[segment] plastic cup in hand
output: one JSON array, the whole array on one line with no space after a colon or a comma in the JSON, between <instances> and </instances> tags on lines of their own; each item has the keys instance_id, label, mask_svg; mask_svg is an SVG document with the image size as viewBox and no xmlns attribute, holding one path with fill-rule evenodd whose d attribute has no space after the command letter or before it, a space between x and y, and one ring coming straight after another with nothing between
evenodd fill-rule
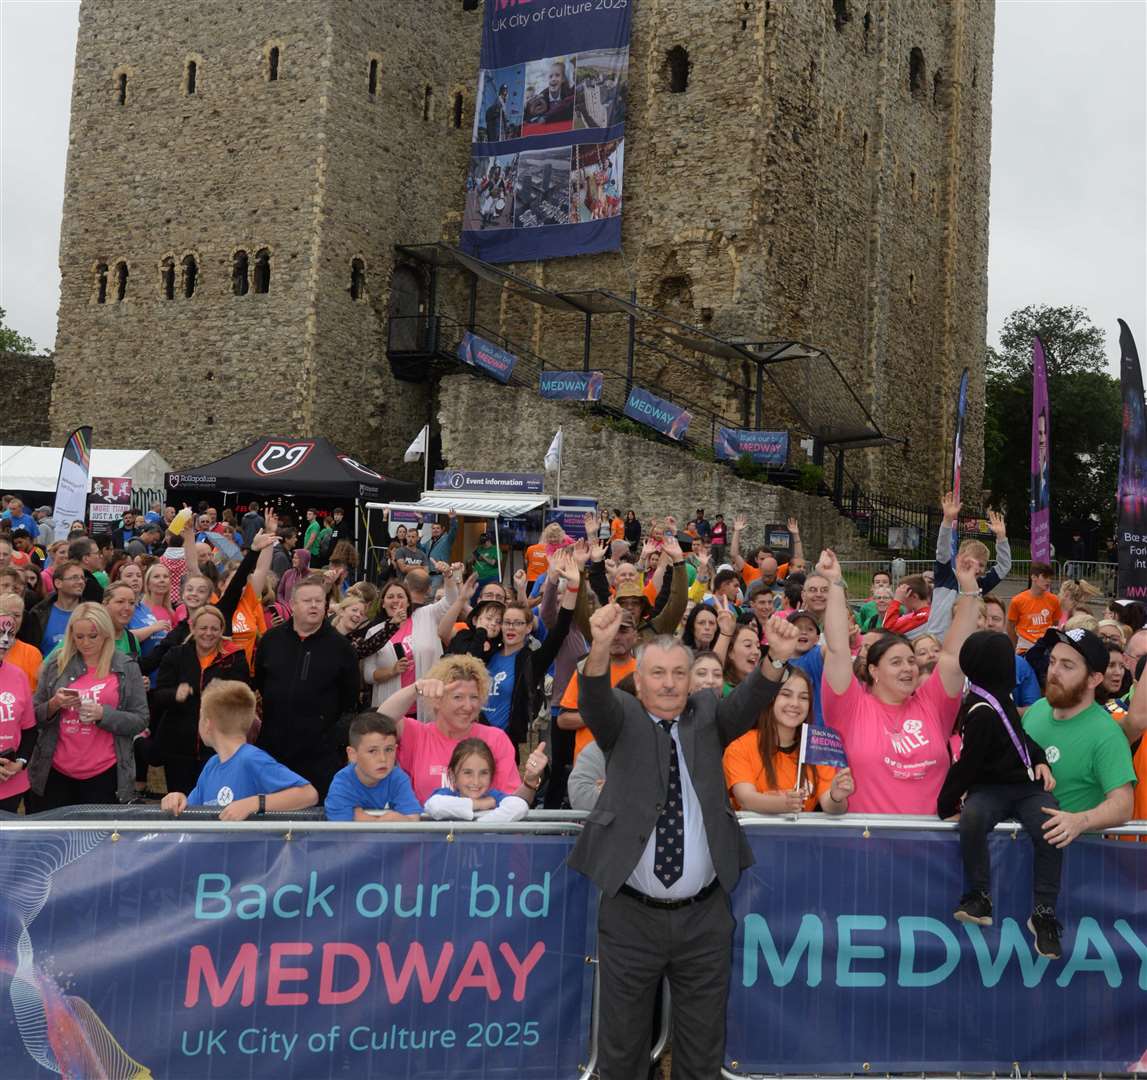
<instances>
[{"instance_id":1,"label":"plastic cup in hand","mask_svg":"<svg viewBox=\"0 0 1147 1080\"><path fill-rule=\"evenodd\" d=\"M191 519L193 515L193 511L190 507L185 507L176 514L168 528L170 533L177 536L182 534Z\"/></svg>"}]
</instances>

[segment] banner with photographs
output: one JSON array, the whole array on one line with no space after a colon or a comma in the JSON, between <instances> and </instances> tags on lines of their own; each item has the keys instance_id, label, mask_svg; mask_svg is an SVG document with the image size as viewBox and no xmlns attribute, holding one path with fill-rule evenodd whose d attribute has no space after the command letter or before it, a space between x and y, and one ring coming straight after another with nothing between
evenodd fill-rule
<instances>
[{"instance_id":1,"label":"banner with photographs","mask_svg":"<svg viewBox=\"0 0 1147 1080\"><path fill-rule=\"evenodd\" d=\"M527 7L492 0L486 6L461 243L463 250L489 262L526 261L620 249L631 6L627 1Z\"/></svg>"},{"instance_id":2,"label":"banner with photographs","mask_svg":"<svg viewBox=\"0 0 1147 1080\"><path fill-rule=\"evenodd\" d=\"M457 348L457 355L460 360L484 371L502 383L508 383L517 360L517 356L466 330Z\"/></svg>"},{"instance_id":3,"label":"banner with photographs","mask_svg":"<svg viewBox=\"0 0 1147 1080\"><path fill-rule=\"evenodd\" d=\"M539 389L541 397L559 400L600 401L604 384L604 372L595 370L583 372L548 370L540 372Z\"/></svg>"},{"instance_id":4,"label":"banner with photographs","mask_svg":"<svg viewBox=\"0 0 1147 1080\"><path fill-rule=\"evenodd\" d=\"M623 411L625 416L632 418L673 439L680 441L685 435L692 418L692 414L668 401L653 394L643 388L635 386L630 393Z\"/></svg>"},{"instance_id":5,"label":"banner with photographs","mask_svg":"<svg viewBox=\"0 0 1147 1080\"><path fill-rule=\"evenodd\" d=\"M1140 361L1131 330L1123 320L1119 318L1121 359L1122 429L1118 489L1118 591L1121 598L1141 601L1147 599L1147 413Z\"/></svg>"},{"instance_id":6,"label":"banner with photographs","mask_svg":"<svg viewBox=\"0 0 1147 1080\"><path fill-rule=\"evenodd\" d=\"M133 481L126 477L97 477L92 480L92 488L88 509L89 522L96 523L118 522L126 511L131 510Z\"/></svg>"},{"instance_id":7,"label":"banner with photographs","mask_svg":"<svg viewBox=\"0 0 1147 1080\"><path fill-rule=\"evenodd\" d=\"M1030 466L1030 547L1032 561L1051 562L1050 523L1050 422L1045 355L1041 340L1036 335L1033 339L1033 408Z\"/></svg>"},{"instance_id":8,"label":"banner with photographs","mask_svg":"<svg viewBox=\"0 0 1147 1080\"><path fill-rule=\"evenodd\" d=\"M717 427L714 437L714 452L717 460L736 460L747 453L755 463L777 466L785 466L788 455L789 438L787 431L755 431Z\"/></svg>"}]
</instances>

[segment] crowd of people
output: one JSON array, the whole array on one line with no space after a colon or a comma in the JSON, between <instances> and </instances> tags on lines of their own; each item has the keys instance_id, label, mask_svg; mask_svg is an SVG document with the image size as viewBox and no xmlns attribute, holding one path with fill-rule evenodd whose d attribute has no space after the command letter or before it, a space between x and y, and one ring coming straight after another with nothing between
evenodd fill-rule
<instances>
[{"instance_id":1,"label":"crowd of people","mask_svg":"<svg viewBox=\"0 0 1147 1080\"><path fill-rule=\"evenodd\" d=\"M639 974L624 942L651 929L638 917L726 897L746 859L732 813L922 814L957 820L966 882L953 918L983 925L993 920L987 834L1006 816L1020 820L1036 849L1030 931L1041 956L1061 953L1056 904L1063 851L1081 834L1147 817L1146 693L1134 693L1147 664L1147 612L1137 603L1106 605L1086 582L1067 580L1054 593L1051 566L1032 563L1029 587L1007 601L993 594L1012 566L1004 519L990 515L995 554L979 539L956 540L960 503L948 495L932 572L895 581L888 570L874 573L868 596L849 596L840 562L829 548L809 563L795 518L784 552L750 542L745 515L640 521L634 512L588 513L581 540L550 523L507 581L499 575L505 559L486 532L465 552L458 521L395 523L377 580L363 580L346 514L308 510L300 521L251 501L244 514L157 506L100 532L58 522L6 495L0 537L0 810L37 812L68 806L158 799L175 815L189 806L215 806L228 821L322 804L332 820L407 820L421 816L515 820L533 806L591 810L571 863L597 880L608 900L600 932L613 949L603 980L603 1016L633 1017L655 990L648 973L672 967L673 941ZM827 725L841 734L849 763L839 770L801 758L804 725ZM603 1022L603 1052L630 1067L632 1058ZM723 928L708 928L715 957L729 944ZM721 1003L697 994L694 1018ZM161 768L166 792L148 788Z\"/></svg>"}]
</instances>

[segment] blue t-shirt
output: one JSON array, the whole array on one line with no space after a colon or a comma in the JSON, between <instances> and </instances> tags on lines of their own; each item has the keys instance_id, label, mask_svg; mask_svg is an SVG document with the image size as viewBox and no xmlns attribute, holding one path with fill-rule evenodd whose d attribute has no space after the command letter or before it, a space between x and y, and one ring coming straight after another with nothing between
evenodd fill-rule
<instances>
[{"instance_id":1,"label":"blue t-shirt","mask_svg":"<svg viewBox=\"0 0 1147 1080\"><path fill-rule=\"evenodd\" d=\"M193 791L188 796L188 804L195 806L214 806L225 807L235 800L262 794L270 794L295 786L306 786L308 781L278 762L264 751L250 744L243 744L225 763L215 754L208 760Z\"/></svg>"},{"instance_id":2,"label":"blue t-shirt","mask_svg":"<svg viewBox=\"0 0 1147 1080\"><path fill-rule=\"evenodd\" d=\"M488 700L484 710L487 719L491 725L505 731L508 727L514 683L515 666L517 655L507 656L499 652L488 661L487 666L490 677L490 690Z\"/></svg>"},{"instance_id":3,"label":"blue t-shirt","mask_svg":"<svg viewBox=\"0 0 1147 1080\"><path fill-rule=\"evenodd\" d=\"M499 806L503 800L507 797L507 793L492 788L487 791L483 797L490 797L494 799L496 806ZM442 795L454 797L461 797L460 792L454 789L446 787L442 787L431 792L431 797L438 795Z\"/></svg>"},{"instance_id":4,"label":"blue t-shirt","mask_svg":"<svg viewBox=\"0 0 1147 1080\"><path fill-rule=\"evenodd\" d=\"M814 645L807 653L792 660L790 665L801 670L807 674L812 684L812 703L815 726L825 726L822 708L821 684L824 668L823 650L819 647Z\"/></svg>"},{"instance_id":5,"label":"blue t-shirt","mask_svg":"<svg viewBox=\"0 0 1147 1080\"><path fill-rule=\"evenodd\" d=\"M57 647L64 637L72 612L62 610L55 605L51 606L40 648L41 653L45 657Z\"/></svg>"},{"instance_id":6,"label":"blue t-shirt","mask_svg":"<svg viewBox=\"0 0 1147 1080\"><path fill-rule=\"evenodd\" d=\"M1015 667L1016 685L1012 694L1015 705L1019 708L1025 708L1032 705L1043 696L1036 673L1028 661L1017 653L1015 661Z\"/></svg>"},{"instance_id":7,"label":"blue t-shirt","mask_svg":"<svg viewBox=\"0 0 1147 1080\"><path fill-rule=\"evenodd\" d=\"M354 821L354 809L393 811L403 814L420 814L423 808L414 794L410 779L401 767L395 766L389 774L372 786L365 785L357 774L356 766L352 763L341 769L332 779L324 804L325 817L331 821Z\"/></svg>"}]
</instances>

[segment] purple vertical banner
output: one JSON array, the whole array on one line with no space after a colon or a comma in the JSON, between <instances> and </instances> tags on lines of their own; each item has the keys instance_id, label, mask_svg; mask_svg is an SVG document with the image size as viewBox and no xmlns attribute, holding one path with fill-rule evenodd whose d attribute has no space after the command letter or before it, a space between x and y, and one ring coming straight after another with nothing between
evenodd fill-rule
<instances>
[{"instance_id":1,"label":"purple vertical banner","mask_svg":"<svg viewBox=\"0 0 1147 1080\"><path fill-rule=\"evenodd\" d=\"M1139 358L1132 334L1125 322L1120 319L1121 381L1123 407L1118 496L1118 592L1121 598L1141 600L1147 598L1147 418L1145 414L1143 382Z\"/></svg>"},{"instance_id":2,"label":"purple vertical banner","mask_svg":"<svg viewBox=\"0 0 1147 1080\"><path fill-rule=\"evenodd\" d=\"M1047 388L1046 359L1042 343L1038 336L1033 338L1032 351L1033 393L1030 468L1030 537L1031 557L1033 561L1050 562L1051 556L1050 535L1050 416Z\"/></svg>"},{"instance_id":3,"label":"purple vertical banner","mask_svg":"<svg viewBox=\"0 0 1147 1080\"><path fill-rule=\"evenodd\" d=\"M957 404L955 437L953 455L952 488L955 499L959 501L961 492L962 446L966 412L969 369L965 368L960 381ZM959 525L952 532L952 564L955 565L959 541Z\"/></svg>"}]
</instances>

